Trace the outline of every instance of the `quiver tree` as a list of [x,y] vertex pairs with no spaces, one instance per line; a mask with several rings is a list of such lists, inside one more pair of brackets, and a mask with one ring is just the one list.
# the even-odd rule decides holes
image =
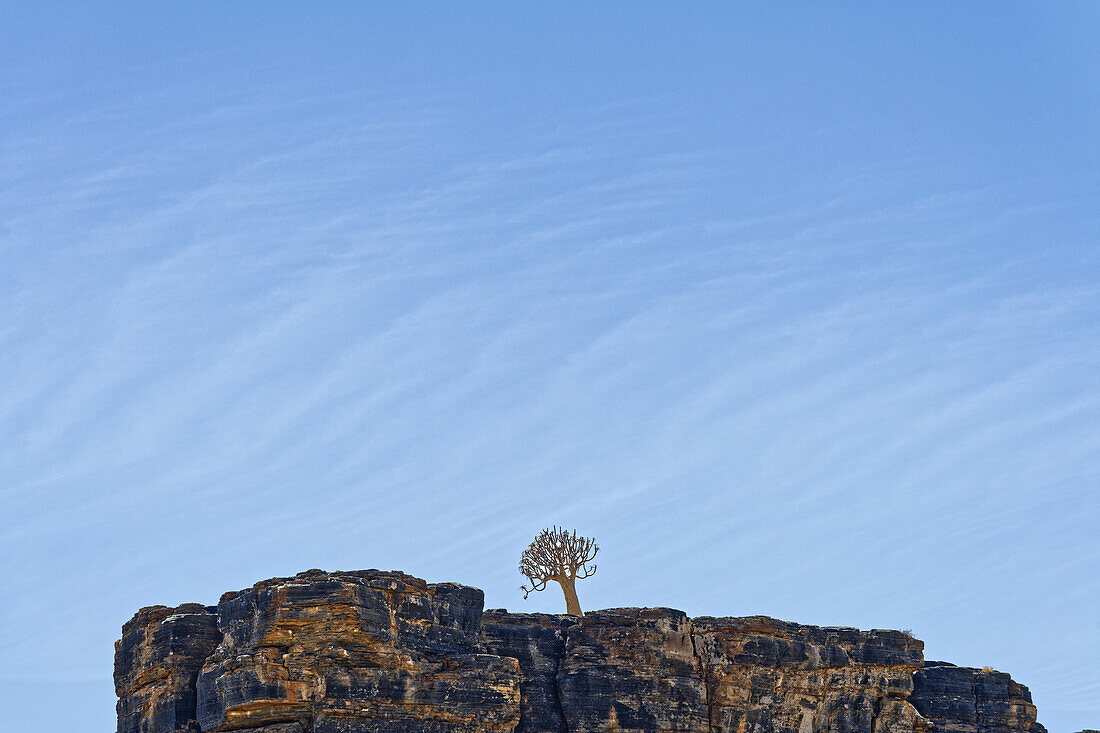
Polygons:
[[530,592],[544,590],[548,581],[556,581],[561,587],[565,596],[568,614],[578,616],[582,614],[575,588],[575,580],[586,578],[595,573],[597,565],[588,565],[595,557],[599,549],[594,540],[578,536],[575,531],[571,532],[555,526],[551,529],[544,529],[522,554],[518,570],[529,579],[531,586],[521,585],[526,600]]

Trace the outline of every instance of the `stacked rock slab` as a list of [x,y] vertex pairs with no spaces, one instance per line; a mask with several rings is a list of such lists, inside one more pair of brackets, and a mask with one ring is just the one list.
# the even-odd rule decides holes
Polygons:
[[759,616],[743,618],[698,618],[693,620],[696,645],[706,682],[711,730],[717,733],[748,731],[759,733],[899,733],[927,730],[928,724],[907,700],[912,688],[912,675],[922,664],[923,643],[901,632],[878,630],[866,632],[848,628],[827,628],[799,625]]
[[1012,680],[1008,674],[992,670],[957,666],[945,662],[929,661],[914,675],[914,690],[911,701],[921,713],[935,724],[935,733],[1045,733],[1044,727],[1036,722],[1036,710],[1027,687]]
[[214,611],[198,604],[186,604],[175,608],[156,606],[141,609],[122,629],[122,637],[115,645],[114,680],[117,697],[118,733],[195,733],[200,730],[196,717],[196,677],[204,662],[221,640]]

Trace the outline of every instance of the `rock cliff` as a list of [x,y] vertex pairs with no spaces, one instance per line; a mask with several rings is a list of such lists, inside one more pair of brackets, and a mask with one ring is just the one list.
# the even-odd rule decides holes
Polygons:
[[937,730],[946,733],[975,733],[1020,731],[1029,730],[1033,733],[1045,733],[1045,728],[1036,722],[1036,710],[1027,687],[1013,681],[1009,675],[995,670],[961,667],[944,662],[928,661],[914,675],[915,687],[912,702],[921,714],[937,722]]
[[805,626],[766,618],[692,618],[667,607],[595,610],[582,617],[482,611],[482,591],[452,583],[430,584],[400,572],[366,571],[328,573],[314,570],[223,595],[216,607],[193,605],[142,608],[124,627],[114,655],[119,733],[190,733],[232,731],[247,733],[590,733],[1042,733],[1027,689],[1004,674],[923,661],[923,643],[900,631]]
[[117,696],[118,731],[142,732],[163,731],[200,731],[196,721],[196,681],[199,670],[222,640],[214,610],[198,604],[186,604],[177,608],[153,607],[141,609],[122,629],[122,637],[116,644],[114,671],[115,688]]

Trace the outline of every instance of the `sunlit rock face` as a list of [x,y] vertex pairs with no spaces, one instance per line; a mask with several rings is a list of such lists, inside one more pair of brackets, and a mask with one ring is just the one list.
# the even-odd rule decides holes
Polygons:
[[264,582],[244,591],[224,595],[218,606],[218,623],[224,638],[198,675],[198,719],[203,732],[255,727],[277,723],[298,723],[311,732],[363,731],[394,733],[406,731],[511,731],[519,718],[519,669],[516,660],[485,654],[479,638],[483,598],[481,590],[454,584],[429,584],[405,574],[380,572],[328,573],[317,571]]
[[367,571],[347,572],[310,571],[225,594],[215,608],[192,604],[141,609],[125,626],[116,647],[115,678],[118,701],[118,733],[499,733],[1042,733],[1027,689],[1002,673],[923,662],[923,643],[900,631],[805,626],[764,617],[694,619],[669,608],[623,608],[589,612],[585,617],[482,611],[482,591],[457,584],[431,584],[399,572]]
[[912,689],[912,675],[922,664],[923,643],[901,632],[805,626],[764,617],[730,618],[703,617],[692,620],[696,645],[707,684],[711,730],[716,732],[755,731],[761,733],[898,733],[927,730],[928,726],[907,699]]
[[1036,710],[1027,687],[1016,682],[1006,673],[991,670],[957,666],[944,662],[929,661],[914,676],[913,703],[922,714],[934,723],[936,733],[1045,733],[1044,727],[1036,722]]

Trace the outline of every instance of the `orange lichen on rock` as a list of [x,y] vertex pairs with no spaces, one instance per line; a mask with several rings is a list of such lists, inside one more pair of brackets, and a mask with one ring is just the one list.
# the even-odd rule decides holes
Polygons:
[[348,718],[363,722],[356,730],[374,730],[371,721],[385,721],[385,730],[399,730],[403,720],[409,730],[508,731],[515,727],[519,716],[518,662],[485,654],[478,635],[482,605],[482,591],[454,584],[431,584],[401,573],[374,571],[329,574],[314,570],[291,578],[270,580],[222,598],[217,609],[224,640],[204,666],[198,678],[198,719],[203,731],[220,731],[285,722],[307,723],[315,733],[346,728]]
[[923,662],[923,642],[897,631],[804,626],[760,616],[743,618],[693,618],[696,645],[707,683],[711,730],[720,733],[753,730],[846,733],[910,733],[930,727],[907,700],[912,690],[912,676]]

